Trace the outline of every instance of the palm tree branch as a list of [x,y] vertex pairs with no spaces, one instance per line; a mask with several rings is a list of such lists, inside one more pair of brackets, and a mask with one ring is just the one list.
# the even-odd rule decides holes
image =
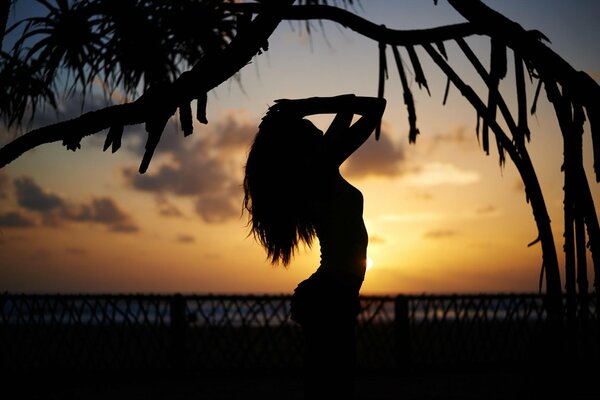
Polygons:
[[[192,101],[222,83],[246,65],[261,48],[281,20],[281,12],[293,1],[287,0],[286,4],[279,4],[273,7],[266,8],[252,21],[252,25],[243,34],[237,35],[225,49],[204,58],[189,71],[184,73],[174,82],[149,90],[133,102],[108,107],[83,114],[79,117],[33,130],[20,136],[0,149],[0,169],[24,153],[40,145],[62,140],[68,148],[74,148],[74,143],[78,143],[84,137],[101,131],[115,125],[131,125],[144,123],[148,126],[160,126],[173,115],[179,104]],[[154,147],[158,142],[153,135],[161,136],[162,132],[149,132],[149,144]],[[153,148],[146,150],[151,155]],[[146,170],[141,166],[140,171]]]

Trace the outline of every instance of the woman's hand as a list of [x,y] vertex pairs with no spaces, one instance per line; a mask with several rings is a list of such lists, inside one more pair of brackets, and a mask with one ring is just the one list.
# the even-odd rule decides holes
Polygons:
[[283,115],[292,115],[297,116],[301,118],[308,114],[302,110],[303,107],[301,103],[304,99],[296,99],[298,100],[290,99],[278,99],[273,101],[275,104],[270,107],[267,112],[266,116],[272,116],[280,114]]
[[336,113],[342,110],[352,108],[352,103],[356,97],[354,94],[345,94],[331,97],[313,97],[298,99],[285,99],[285,98],[274,100],[275,104],[269,108],[269,112],[283,112],[303,116],[315,114]]

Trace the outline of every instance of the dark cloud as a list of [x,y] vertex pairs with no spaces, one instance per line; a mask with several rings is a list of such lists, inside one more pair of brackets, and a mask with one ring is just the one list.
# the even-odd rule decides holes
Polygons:
[[521,193],[525,193],[525,186],[522,180],[521,179],[517,179],[513,185],[513,191],[516,192]]
[[48,260],[49,259],[54,258],[54,254],[51,250],[42,248],[35,250],[30,253],[29,256],[30,259],[39,262],[44,262]]
[[195,209],[199,216],[207,223],[219,223],[241,215],[241,197],[236,197],[232,196],[228,193],[217,194],[219,193],[198,197],[195,203]]
[[12,193],[13,186],[10,178],[7,174],[2,171],[0,171],[0,200],[6,199],[9,198],[11,191]]
[[29,210],[41,212],[46,212],[55,209],[63,207],[64,203],[63,199],[58,196],[43,189],[33,181],[33,179],[29,177],[22,177],[14,180],[14,185],[16,192],[18,204],[23,207]]
[[166,217],[183,217],[184,215],[177,206],[173,204],[164,196],[159,194],[155,198],[156,205],[158,209],[159,215]]
[[186,234],[181,234],[180,236],[179,234],[176,240],[178,243],[191,243],[195,242],[195,240],[194,236]]
[[494,214],[497,212],[497,208],[492,205],[490,205],[476,209],[476,214],[481,215],[487,215]]
[[122,210],[113,199],[106,197],[101,198],[95,198],[88,204],[84,204],[63,208],[60,216],[67,220],[78,222],[89,222],[101,224],[107,226],[111,231],[120,232],[135,232],[139,230],[137,226],[133,221],[132,217]]
[[114,232],[125,233],[135,233],[139,231],[139,227],[134,223],[131,221],[125,221],[117,223],[108,225],[109,229]]
[[124,172],[125,177],[133,188],[142,191],[154,193],[170,193],[181,196],[186,196],[210,193],[221,188],[230,178],[227,172],[218,160],[208,159],[199,154],[199,157],[186,161],[182,160],[176,165],[161,165],[157,173],[151,174],[139,174],[135,169],[126,169]]
[[221,150],[227,149],[231,149],[235,150],[247,147],[250,141],[257,132],[257,125],[250,123],[247,121],[240,121],[236,114],[230,113],[223,117],[223,119],[217,122],[216,127],[217,133],[212,138],[215,146]]
[[99,198],[97,199],[93,199],[91,204],[92,214],[92,220],[96,222],[109,225],[118,224],[128,219],[128,216],[116,205],[115,201],[109,198]]
[[478,147],[477,140],[475,132],[469,133],[464,126],[460,126],[451,131],[440,134],[428,136],[425,141],[426,152],[430,153],[435,151],[441,147],[456,146],[463,150],[476,150]]
[[35,221],[31,218],[19,212],[15,211],[11,211],[4,213],[0,214],[0,227],[13,228],[19,228],[30,227],[35,226]]
[[385,242],[385,240],[384,238],[380,236],[375,235],[373,236],[369,236],[369,244],[381,244]]
[[[55,194],[43,189],[30,177],[25,176],[13,180],[18,205],[23,208],[38,215],[45,226],[59,227],[68,222],[87,223],[94,223],[106,226],[109,230],[117,232],[135,232],[139,230],[131,215],[122,210],[114,199],[108,197],[94,198],[88,203],[72,203]],[[0,214],[0,225],[15,227],[33,226],[35,221],[28,216],[20,212],[15,212]],[[8,178],[8,186],[10,186],[10,178]]]
[[418,199],[423,201],[427,201],[431,200],[436,197],[431,193],[429,192],[424,192],[420,193],[416,193],[415,196]]
[[[240,189],[243,166],[239,161],[249,147],[257,128],[256,122],[246,120],[239,114],[232,113],[225,116],[210,127],[211,131],[193,140],[166,131],[159,145],[161,153],[168,161],[157,163],[145,174],[139,174],[135,166],[122,170],[127,186],[139,191],[156,194],[157,204],[160,216],[181,216],[180,211],[166,200],[167,195],[191,198],[197,214],[207,223],[218,223],[240,216],[241,210],[242,193]],[[142,146],[130,148],[137,154],[142,155]],[[203,126],[199,129],[208,129]]]
[[378,176],[391,177],[399,175],[403,172],[403,163],[405,160],[404,152],[402,147],[392,142],[383,129],[379,140],[375,140],[374,136],[369,138],[348,160],[343,170],[344,176],[355,178],[363,178],[369,176]]
[[442,229],[438,230],[434,230],[426,232],[423,236],[424,238],[433,239],[444,239],[452,237],[458,235],[458,232],[454,230],[447,230]]
[[67,247],[66,249],[65,247],[65,252],[68,254],[76,256],[80,256],[84,255],[88,253],[86,249],[79,247]]

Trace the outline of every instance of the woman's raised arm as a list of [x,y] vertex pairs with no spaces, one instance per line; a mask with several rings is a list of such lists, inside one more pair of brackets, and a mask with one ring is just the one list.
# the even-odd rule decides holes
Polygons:
[[[294,100],[290,99],[284,99],[276,100],[276,104],[268,112],[288,112],[301,118],[308,115],[325,114],[335,113],[336,115],[325,134],[324,149],[328,158],[337,166],[341,165],[351,154],[363,144],[380,122],[386,105],[386,100],[381,98],[357,96],[349,94],[331,97],[314,97]],[[355,123],[351,124],[354,115],[362,116]]]

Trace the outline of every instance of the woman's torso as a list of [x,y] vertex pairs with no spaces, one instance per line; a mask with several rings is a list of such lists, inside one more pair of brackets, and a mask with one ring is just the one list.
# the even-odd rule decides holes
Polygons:
[[362,283],[366,269],[366,263],[368,236],[363,217],[363,198],[362,193],[343,178],[337,170],[323,177],[321,195],[318,204],[316,213],[315,226],[321,249],[321,264],[319,271],[327,273],[359,289]]

